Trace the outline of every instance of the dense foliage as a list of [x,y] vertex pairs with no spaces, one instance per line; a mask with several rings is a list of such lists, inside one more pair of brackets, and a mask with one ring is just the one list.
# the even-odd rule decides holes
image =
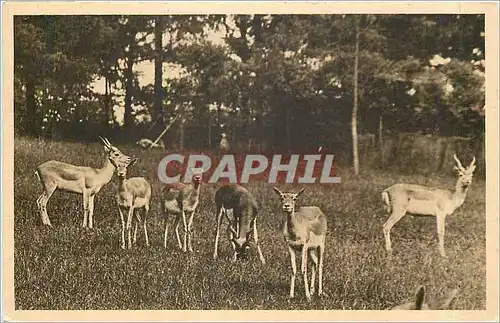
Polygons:
[[[134,141],[143,136],[155,137],[172,116],[181,113],[183,122],[178,122],[166,138],[182,147],[203,148],[214,145],[223,130],[238,146],[257,145],[285,149],[291,146],[307,149],[319,143],[350,148],[354,81],[358,79],[357,132],[378,134],[405,131],[454,136],[481,137],[484,131],[484,15],[245,15],[229,16],[15,16],[15,129],[18,134],[52,137],[94,139],[97,132]],[[145,61],[155,62],[156,82],[148,85],[141,84],[135,65]],[[96,92],[93,85],[97,79],[104,80],[105,94]],[[165,70],[175,66],[181,71],[174,79]],[[214,33],[223,36],[223,42],[212,42]],[[146,130],[154,120],[161,120],[148,134]],[[356,36],[359,41],[359,51],[355,51]],[[123,121],[117,119],[118,111],[122,111]],[[355,55],[360,62],[354,71]]]

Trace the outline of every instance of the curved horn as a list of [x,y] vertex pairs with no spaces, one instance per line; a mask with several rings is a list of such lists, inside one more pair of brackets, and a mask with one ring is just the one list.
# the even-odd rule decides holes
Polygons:
[[458,167],[462,170],[464,169],[464,168],[459,160],[456,155],[455,153],[454,156],[453,156],[456,162]]
[[476,159],[474,155],[473,158],[473,159],[469,166],[470,167],[474,166],[475,164]]
[[99,137],[103,143],[106,147],[110,147],[111,146],[108,140],[107,139],[100,136]]
[[230,223],[229,227],[230,231],[234,234],[233,240],[235,240],[238,235],[236,231]]
[[109,146],[111,147],[112,145],[108,139],[106,138],[104,138]]

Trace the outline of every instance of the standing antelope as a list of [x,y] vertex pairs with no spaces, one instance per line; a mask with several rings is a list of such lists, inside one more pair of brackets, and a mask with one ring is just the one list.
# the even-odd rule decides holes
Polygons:
[[219,145],[220,151],[223,155],[224,154],[229,151],[230,147],[229,143],[227,139],[227,135],[224,133],[222,133],[221,136],[220,144]]
[[[144,232],[146,246],[149,246],[149,242],[147,230],[147,217],[150,207],[151,191],[151,185],[142,177],[134,177],[127,179],[126,177],[128,167],[133,165],[139,160],[136,158],[130,161],[113,161],[116,168],[119,181],[116,198],[122,226],[121,243],[121,248],[125,250],[125,228],[127,229],[128,245],[128,249],[131,249],[132,245],[131,233],[132,223],[135,214],[135,228],[134,232],[133,243],[136,244],[137,240],[137,235],[138,223],[142,221]],[[144,212],[142,220],[138,213],[134,213],[134,211],[139,208],[143,208]]]
[[[186,252],[188,248],[190,252],[193,252],[192,243],[192,226],[194,214],[199,202],[203,169],[194,169],[190,171],[193,173],[192,182],[188,185],[181,183],[171,184],[162,189],[161,207],[164,218],[165,226],[164,243],[164,247],[167,248],[167,240],[169,224],[169,219],[170,215],[175,215],[175,220],[174,225],[179,248]],[[182,245],[179,235],[178,228],[181,217],[183,221],[183,241]],[[185,218],[189,215],[189,219]]]
[[[291,262],[292,273],[290,284],[290,298],[294,298],[294,292],[296,273],[296,252],[301,252],[301,270],[303,277],[306,298],[310,300],[315,291],[315,280],[316,272],[318,272],[318,295],[322,295],[322,277],[325,243],[325,238],[327,230],[327,219],[321,209],[315,206],[304,206],[299,208],[297,212],[295,205],[298,198],[305,189],[301,189],[298,193],[283,193],[274,186],[274,191],[280,196],[282,205],[282,211],[288,216],[282,228],[285,240],[288,245]],[[310,291],[308,285],[307,270],[308,252],[313,264]]]
[[93,228],[93,223],[94,201],[95,196],[101,189],[105,185],[110,181],[114,173],[115,169],[113,162],[128,162],[131,158],[124,154],[110,143],[108,139],[99,137],[104,144],[104,148],[107,156],[105,165],[99,169],[83,166],[78,166],[53,160],[44,163],[36,167],[36,174],[43,187],[43,191],[37,200],[37,205],[43,224],[51,226],[47,210],[47,205],[48,201],[54,192],[58,189],[62,191],[75,193],[83,195],[83,202],[84,212],[83,227]]
[[[213,258],[216,259],[217,257],[219,234],[220,227],[222,222],[223,212],[227,218],[229,230],[231,231],[230,240],[234,252],[233,261],[236,261],[238,256],[245,257],[246,253],[250,246],[250,239],[252,236],[258,251],[261,263],[266,264],[258,241],[258,235],[256,223],[257,221],[258,204],[252,194],[245,188],[239,185],[233,184],[227,184],[218,189],[215,195],[216,213],[216,229],[215,244]],[[232,209],[232,220],[227,213],[228,209]]]
[[475,169],[475,156],[468,168],[464,168],[456,156],[457,155],[453,155],[457,165],[453,168],[458,172],[458,177],[454,191],[420,185],[400,183],[391,186],[382,192],[382,199],[390,216],[383,226],[383,231],[385,238],[385,248],[390,256],[392,252],[390,233],[393,226],[404,217],[407,212],[416,215],[435,216],[439,246],[439,251],[442,257],[446,257],[444,248],[445,222],[446,216],[451,214],[464,203],[468,189],[472,181],[473,173]]
[[458,289],[451,290],[448,294],[429,303],[425,303],[425,286],[419,286],[416,292],[414,301],[401,304],[390,308],[392,310],[442,310],[448,308],[448,307],[456,296],[458,292]]

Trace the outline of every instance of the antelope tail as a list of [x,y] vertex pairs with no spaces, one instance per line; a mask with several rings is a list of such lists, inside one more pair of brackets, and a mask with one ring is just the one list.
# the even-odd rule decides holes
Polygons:
[[35,174],[39,181],[41,182],[41,178],[38,170],[38,169],[35,170]]
[[389,213],[393,212],[392,211],[391,203],[390,202],[389,193],[387,191],[383,191],[381,195],[382,196],[382,200],[385,206],[386,211]]

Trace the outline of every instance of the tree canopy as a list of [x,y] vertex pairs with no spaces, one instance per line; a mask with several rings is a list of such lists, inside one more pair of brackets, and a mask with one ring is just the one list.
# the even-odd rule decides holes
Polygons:
[[[291,146],[309,149],[318,144],[335,146],[340,149],[351,146],[351,124],[354,96],[354,84],[358,84],[356,121],[358,133],[388,133],[405,131],[453,136],[479,137],[484,134],[484,62],[485,58],[484,15],[275,15],[131,16],[16,16],[14,22],[15,78],[15,131],[22,135],[90,139],[100,133],[134,140],[146,135],[151,122],[161,119],[157,134],[173,115],[182,114],[173,141],[183,147],[205,148],[217,141],[221,132],[226,132],[238,146],[247,147],[254,145],[287,149]],[[137,66],[146,63],[155,66],[156,81],[143,85]],[[99,80],[104,80],[105,93],[95,90]],[[355,71],[355,57],[359,62]]]

